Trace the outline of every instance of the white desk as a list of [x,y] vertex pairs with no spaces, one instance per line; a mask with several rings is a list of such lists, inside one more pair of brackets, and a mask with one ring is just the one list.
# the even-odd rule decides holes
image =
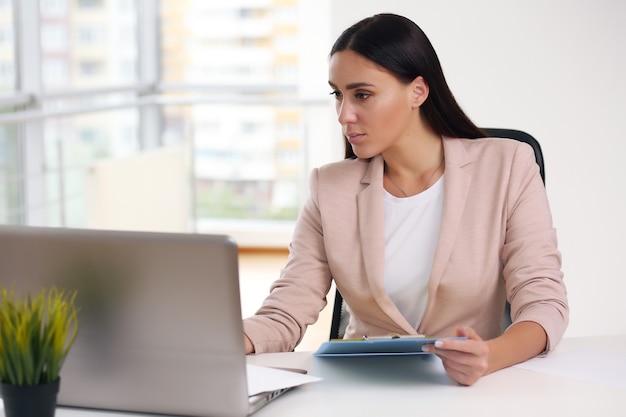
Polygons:
[[[602,384],[587,382],[516,368],[508,368],[482,378],[472,387],[460,386],[451,381],[445,373],[440,360],[432,356],[424,356],[397,358],[342,358],[316,358],[304,353],[283,354],[260,355],[249,359],[249,363],[268,366],[300,367],[308,369],[311,374],[323,377],[323,381],[298,388],[260,410],[254,417],[309,416],[478,416],[482,417],[579,416],[626,416],[626,389]],[[587,350],[617,352],[626,362],[626,335],[595,338],[580,338],[564,339],[557,348],[557,354]],[[623,361],[619,368],[624,369],[626,365]]]
[[[509,368],[484,377],[471,387],[458,386],[447,377],[438,358],[429,355],[398,358],[316,358],[307,352],[255,355],[248,358],[249,363],[260,365],[302,368],[308,369],[310,374],[323,377],[322,381],[296,388],[261,409],[254,417],[363,416],[478,416],[482,417],[577,416],[626,416],[626,389],[600,383],[584,381],[516,368]],[[565,338],[557,348],[557,354],[589,349],[597,352],[618,353],[622,361],[615,369],[625,369],[626,353],[626,335],[594,338]],[[59,408],[56,417],[137,417],[139,414],[126,414]]]

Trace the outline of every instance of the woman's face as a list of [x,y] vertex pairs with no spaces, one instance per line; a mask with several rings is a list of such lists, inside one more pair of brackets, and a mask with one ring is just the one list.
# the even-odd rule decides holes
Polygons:
[[351,144],[355,154],[361,158],[370,158],[400,144],[416,132],[415,125],[418,119],[415,113],[419,111],[419,106],[416,102],[414,83],[401,83],[391,72],[353,51],[346,50],[333,54],[330,59],[329,72],[329,82],[336,100],[336,110],[343,134]]

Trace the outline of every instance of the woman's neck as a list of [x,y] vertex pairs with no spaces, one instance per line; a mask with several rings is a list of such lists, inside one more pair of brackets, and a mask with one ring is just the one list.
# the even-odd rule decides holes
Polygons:
[[388,192],[397,197],[407,197],[421,193],[430,187],[442,176],[445,169],[443,142],[442,137],[435,135],[431,135],[406,142],[409,144],[389,150],[382,155],[385,162],[383,182],[384,187]]
[[443,157],[443,142],[441,136],[432,133],[418,137],[408,138],[397,146],[382,153],[386,165],[386,169],[396,178],[401,177],[418,178],[428,174],[439,165]]

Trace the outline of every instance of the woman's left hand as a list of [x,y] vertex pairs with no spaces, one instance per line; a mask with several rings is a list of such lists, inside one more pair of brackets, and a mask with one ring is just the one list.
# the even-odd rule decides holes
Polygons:
[[488,344],[478,336],[478,334],[470,327],[463,326],[456,329],[456,336],[466,336],[467,340],[439,340],[433,345],[426,345],[424,350],[435,354],[441,358],[445,369],[449,376],[462,385],[472,385],[481,377],[486,374],[488,367],[490,350]]

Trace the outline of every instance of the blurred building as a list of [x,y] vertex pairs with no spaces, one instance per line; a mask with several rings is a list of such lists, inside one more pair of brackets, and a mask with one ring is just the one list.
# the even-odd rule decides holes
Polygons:
[[[162,80],[165,85],[203,85],[216,95],[231,97],[239,91],[241,100],[190,106],[168,106],[164,112],[164,124],[170,135],[187,135],[194,140],[197,206],[199,218],[271,218],[294,219],[301,198],[303,159],[301,107],[294,105],[255,104],[245,98],[262,97],[270,100],[296,96],[297,90],[299,57],[298,0],[236,0],[225,2],[208,2],[185,0],[162,2]],[[171,92],[172,96],[189,95],[195,91],[187,89],[183,92]]]
[[[286,235],[306,194],[306,178],[311,166],[329,156],[329,145],[309,142],[308,137],[328,137],[328,104],[324,75],[327,26],[322,25],[328,3],[311,0],[233,0],[226,2],[191,0],[0,0],[0,91],[10,98],[2,101],[2,111],[10,114],[0,126],[0,180],[4,186],[0,195],[0,220],[4,223],[78,227],[160,229],[162,221],[143,222],[125,215],[147,209],[158,218],[176,212],[176,230],[234,233],[238,230],[257,230],[254,245],[268,241],[266,229]],[[169,174],[178,175],[183,193],[171,188],[146,192],[156,182],[169,179],[156,163],[160,157],[141,154],[166,147],[161,155],[170,155]],[[156,174],[150,176],[128,169],[141,166]],[[127,180],[131,177],[143,180],[147,186]],[[183,198],[184,204],[173,205],[172,200]],[[115,172],[127,172],[125,180]]]

